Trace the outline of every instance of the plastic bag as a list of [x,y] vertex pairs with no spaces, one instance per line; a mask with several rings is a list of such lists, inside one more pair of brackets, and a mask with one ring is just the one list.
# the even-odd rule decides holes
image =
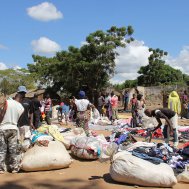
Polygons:
[[85,137],[86,135],[84,130],[82,129],[84,128],[76,128],[74,129],[70,130],[72,131],[68,131],[60,134],[63,136],[64,140],[63,144],[65,145],[66,149],[70,149],[71,141],[73,139],[76,137]]
[[95,137],[77,137],[72,140],[71,141],[71,153],[77,157],[83,159],[98,159],[99,156],[101,152],[100,143]]

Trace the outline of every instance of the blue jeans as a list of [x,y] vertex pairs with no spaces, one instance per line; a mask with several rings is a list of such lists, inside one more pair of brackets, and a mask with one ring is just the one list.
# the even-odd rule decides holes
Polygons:
[[154,157],[149,156],[146,154],[140,153],[133,151],[132,154],[133,155],[137,157],[148,161],[155,164],[159,164],[164,162],[162,159]]
[[[163,130],[163,134],[166,141],[166,143],[168,143],[170,136],[170,130],[168,125],[165,125]],[[178,134],[176,129],[173,129],[173,142],[178,142]]]

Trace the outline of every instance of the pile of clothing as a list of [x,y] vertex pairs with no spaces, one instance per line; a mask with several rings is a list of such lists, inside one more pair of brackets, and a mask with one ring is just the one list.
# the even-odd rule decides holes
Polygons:
[[182,142],[189,142],[189,126],[184,126],[186,127],[181,127],[178,129],[179,135],[179,141]]

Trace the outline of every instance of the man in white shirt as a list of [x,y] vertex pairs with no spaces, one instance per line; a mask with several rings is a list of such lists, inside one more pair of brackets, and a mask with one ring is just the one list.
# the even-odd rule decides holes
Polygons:
[[14,100],[6,100],[4,94],[0,93],[0,173],[4,173],[5,169],[5,158],[7,158],[7,154],[9,154],[9,166],[12,173],[15,173],[19,171],[19,164],[17,159],[18,145],[18,126],[17,128],[18,121],[24,110],[23,106],[18,102]]
[[[80,91],[79,94],[79,100],[74,98],[74,102],[76,106],[77,110],[77,114],[76,123],[78,127],[82,127],[84,129],[87,136],[89,135],[89,129],[88,124],[90,117],[90,113],[89,106],[90,108],[91,104],[86,98],[85,93],[84,91]],[[89,111],[87,111],[88,109]]]

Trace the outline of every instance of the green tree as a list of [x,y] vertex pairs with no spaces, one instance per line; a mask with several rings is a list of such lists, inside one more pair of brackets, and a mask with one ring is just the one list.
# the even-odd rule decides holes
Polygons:
[[127,80],[124,82],[119,84],[115,84],[113,87],[117,90],[122,90],[126,88],[133,88],[137,86],[138,85],[138,81],[136,80]]
[[118,54],[116,51],[116,47],[125,47],[127,43],[129,43],[134,40],[131,36],[133,32],[132,26],[118,28],[114,26],[109,29],[110,30],[104,31],[99,30],[93,33],[89,34],[86,38],[86,44],[79,48],[77,48],[70,46],[67,51],[62,51],[57,53],[53,58],[49,58],[37,56],[33,56],[35,64],[28,64],[28,67],[31,73],[35,73],[36,79],[41,80],[46,83],[47,87],[51,85],[57,92],[61,87],[64,92],[71,93],[75,93],[84,86],[88,89],[89,95],[93,95],[94,91],[98,92],[108,85],[109,78],[114,75],[115,67],[115,59]]
[[152,52],[148,59],[149,60],[149,64],[145,66],[143,66],[139,69],[138,73],[141,74],[137,79],[138,79],[138,85],[149,86],[153,86],[163,84],[173,84],[181,82],[182,84],[183,80],[183,75],[181,71],[173,68],[170,66],[165,64],[165,62],[163,59],[167,54],[167,52],[165,52],[162,50],[158,49],[154,49],[150,48],[149,51]]

